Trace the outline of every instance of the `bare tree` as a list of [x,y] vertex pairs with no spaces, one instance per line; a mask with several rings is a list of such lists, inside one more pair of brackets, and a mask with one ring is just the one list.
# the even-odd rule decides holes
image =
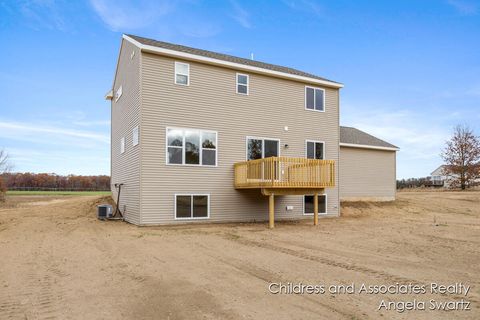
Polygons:
[[454,133],[451,139],[447,141],[444,149],[441,155],[445,163],[444,170],[445,175],[449,176],[450,183],[454,187],[459,187],[463,190],[474,183],[476,179],[480,178],[480,138],[474,135],[474,132],[466,125],[457,125],[454,130]]
[[4,180],[4,175],[11,170],[11,166],[9,160],[8,154],[2,149],[0,151],[0,201],[4,201],[5,199],[6,188],[6,184]]

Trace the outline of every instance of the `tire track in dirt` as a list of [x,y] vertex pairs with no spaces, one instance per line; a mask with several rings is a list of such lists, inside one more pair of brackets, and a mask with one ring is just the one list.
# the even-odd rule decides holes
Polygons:
[[[201,244],[196,244],[204,250],[206,255],[241,272],[258,279],[268,284],[275,282],[286,283],[290,281],[276,273],[254,265],[244,261],[232,258],[223,258],[219,255],[215,254],[213,250],[210,248]],[[357,315],[349,313],[342,309],[335,308],[333,305],[326,303],[320,301],[307,295],[295,295],[295,297],[302,298],[316,305],[319,305],[336,314],[340,315],[346,319],[357,319]],[[314,314],[315,310],[308,310]]]
[[[35,245],[30,250],[29,261],[19,266],[14,272],[16,276],[15,282],[7,287],[0,290],[0,319],[57,319],[62,318],[61,302],[66,292],[62,285],[62,279],[68,276],[68,274],[59,269],[59,265],[54,261],[53,252],[54,248],[45,248],[43,233],[33,232],[29,239],[29,243]],[[8,290],[10,286],[13,290]]]
[[[373,269],[367,267],[359,266],[353,263],[342,262],[309,254],[284,247],[275,246],[275,245],[264,242],[260,242],[253,240],[238,237],[236,234],[226,233],[220,236],[225,239],[247,246],[260,248],[282,253],[306,260],[313,261],[326,265],[360,273],[364,273],[373,277],[401,284],[412,284],[429,286],[427,284],[420,281],[390,274],[386,272]],[[477,304],[480,304],[480,299],[470,296],[468,300]],[[459,295],[450,295],[451,298],[458,300],[464,299],[466,297]]]

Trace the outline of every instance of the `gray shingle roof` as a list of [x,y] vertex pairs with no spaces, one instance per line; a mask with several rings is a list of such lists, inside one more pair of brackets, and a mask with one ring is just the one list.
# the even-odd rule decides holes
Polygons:
[[265,69],[289,74],[311,78],[319,80],[328,81],[333,83],[342,84],[337,82],[321,77],[295,69],[287,67],[266,63],[259,61],[242,58],[220,53],[184,46],[155,40],[128,34],[126,35],[142,44],[186,53],[193,54],[229,62],[241,64]]
[[373,136],[367,133],[352,127],[348,127],[340,126],[340,143],[354,144],[372,146],[377,147],[398,148],[398,147],[380,139]]

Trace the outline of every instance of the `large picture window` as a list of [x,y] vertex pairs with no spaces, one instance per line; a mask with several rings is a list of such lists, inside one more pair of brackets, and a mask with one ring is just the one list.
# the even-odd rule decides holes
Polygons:
[[190,165],[216,166],[217,162],[217,133],[213,131],[209,131],[193,129],[189,129],[167,128],[167,164]]
[[[312,195],[305,195],[304,198],[304,214],[307,215],[313,215],[314,213],[314,196]],[[320,195],[319,193],[318,198],[318,210],[319,214],[326,214],[327,212],[327,195],[325,194]]]
[[323,89],[311,87],[305,87],[305,108],[310,110],[321,111],[321,112],[325,111],[325,90]]
[[279,157],[279,147],[280,141],[275,139],[259,138],[251,137],[247,137],[247,160],[252,160],[271,157]]
[[175,219],[200,219],[209,218],[210,212],[210,200],[208,194],[195,194],[191,195],[190,194],[186,195],[175,195]]

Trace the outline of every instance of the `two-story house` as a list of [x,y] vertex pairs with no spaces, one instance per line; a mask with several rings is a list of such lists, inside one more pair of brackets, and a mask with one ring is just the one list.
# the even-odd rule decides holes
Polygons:
[[[275,219],[299,219],[313,216],[316,224],[318,215],[339,216],[340,198],[370,198],[390,200],[395,198],[395,154],[398,148],[354,128],[341,128],[346,140],[342,145],[339,121],[339,90],[343,84],[297,70],[247,59],[153,40],[131,35],[123,35],[112,89],[106,98],[111,100],[111,166],[112,188],[115,198],[118,191],[113,185],[122,184],[119,207],[127,221],[138,225],[167,224],[204,221],[219,222],[262,221],[268,218],[272,228]],[[339,179],[343,166],[349,174],[345,177],[346,193],[341,195],[342,183]]]

